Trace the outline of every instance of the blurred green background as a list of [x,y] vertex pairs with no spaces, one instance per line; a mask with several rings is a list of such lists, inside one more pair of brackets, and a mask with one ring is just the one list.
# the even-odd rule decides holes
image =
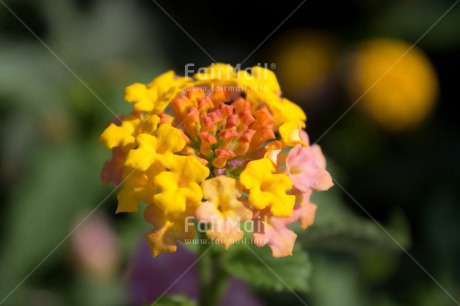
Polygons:
[[[197,1],[47,0],[0,0],[0,180],[2,212],[0,218],[0,305],[128,305],[133,255],[139,247],[148,228],[141,215],[115,215],[116,199],[112,186],[101,188],[99,176],[103,163],[110,155],[97,140],[99,135],[114,115],[130,112],[130,106],[123,102],[123,87],[135,82],[148,82],[161,73],[173,68],[180,76],[186,63],[194,63],[196,67],[207,66],[213,62],[202,49],[218,61],[236,65],[244,60],[243,68],[267,62],[278,76],[285,96],[302,105],[308,116],[307,131],[314,143],[317,139],[328,159],[328,168],[339,183],[329,192],[315,195],[315,202],[319,204],[316,224],[300,236],[298,244],[309,251],[312,264],[308,293],[302,295],[309,305],[455,305],[460,298],[460,205],[459,177],[460,169],[460,148],[457,104],[460,99],[458,87],[460,66],[460,5],[439,19],[455,2],[436,0],[404,1],[323,1],[309,0],[287,19],[300,2],[272,1]],[[292,293],[253,289],[262,304],[300,304]],[[381,75],[417,40],[417,46],[371,91],[377,74]],[[339,122],[335,121],[358,100],[357,104]],[[387,234],[374,221],[386,227]]]

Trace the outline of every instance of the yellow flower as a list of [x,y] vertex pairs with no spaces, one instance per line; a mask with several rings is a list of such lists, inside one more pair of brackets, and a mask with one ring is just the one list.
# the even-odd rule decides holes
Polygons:
[[148,206],[144,212],[144,218],[154,226],[151,231],[145,234],[145,236],[149,245],[153,256],[156,256],[163,253],[168,253],[175,252],[177,249],[176,241],[186,241],[186,239],[194,239],[196,232],[192,222],[183,221],[189,216],[193,215],[193,210],[178,214],[165,215],[159,208],[154,205]]
[[202,191],[200,185],[209,175],[209,169],[200,163],[197,158],[189,156],[178,156],[174,155],[167,166],[171,171],[165,171],[156,176],[154,180],[155,185],[159,192],[153,196],[154,202],[166,214],[185,212],[188,207],[196,207],[201,203],[202,195]]
[[240,202],[241,192],[241,188],[235,179],[225,176],[220,176],[206,180],[202,185],[203,194],[206,201],[197,208],[196,212],[196,216],[199,221],[209,224],[209,228],[206,233],[209,238],[216,241],[227,249],[233,244],[243,238],[244,232],[239,228],[240,223],[247,221],[252,219],[252,212]]
[[314,100],[314,96],[324,90],[326,84],[333,74],[338,56],[338,45],[335,37],[328,32],[318,31],[310,29],[304,29],[286,32],[275,45],[277,49],[274,58],[277,65],[277,74],[281,83],[283,84],[283,92],[290,97],[308,102]]
[[275,120],[275,126],[277,127],[281,125],[286,122],[293,122],[299,125],[303,128],[305,128],[306,115],[302,109],[297,105],[285,98],[280,98],[278,95],[271,91],[267,91],[259,90],[258,87],[252,87],[255,89],[247,92],[247,100],[254,104],[255,106],[259,107],[263,105],[267,106]]
[[117,125],[112,122],[101,135],[99,139],[107,148],[112,149],[116,147],[121,147],[125,151],[132,149],[135,145],[136,135],[144,133],[153,133],[157,128],[160,118],[155,115],[145,115],[142,121],[138,116],[132,114],[122,117],[121,125]]
[[392,39],[374,39],[360,44],[351,58],[351,75],[348,86],[353,100],[363,97],[360,105],[378,124],[391,131],[401,131],[418,125],[427,117],[433,108],[438,92],[438,85],[435,71],[427,56],[419,49],[405,42]]
[[252,67],[252,74],[256,79],[260,81],[261,84],[269,90],[275,93],[280,94],[281,90],[276,77],[274,73],[270,70],[260,66],[256,66]]
[[148,169],[155,161],[160,160],[164,161],[170,158],[170,154],[177,152],[183,149],[185,145],[185,141],[180,131],[172,126],[163,123],[155,132],[154,135],[146,134],[140,134],[136,139],[139,148],[129,151],[125,165],[129,167],[144,171]]
[[133,115],[127,115],[122,118],[121,126],[112,123],[106,128],[99,138],[102,143],[109,149],[112,149],[119,146],[123,148],[127,148],[129,146],[134,143],[135,139],[134,132],[137,126],[140,122],[140,120],[137,116]]
[[295,196],[286,194],[286,191],[292,189],[292,183],[288,176],[281,174],[273,174],[276,170],[273,165],[270,159],[266,158],[262,158],[262,159],[249,162],[245,169],[243,171],[240,176],[240,181],[245,188],[249,189],[249,203],[259,210],[262,210],[268,207],[274,216],[290,216],[295,203]]
[[292,122],[298,125],[305,129],[305,122],[307,118],[304,112],[301,107],[287,99],[283,98],[279,102],[268,105],[273,114],[273,116],[277,125],[281,125],[286,122]]
[[119,192],[117,197],[118,201],[118,205],[116,213],[123,212],[138,212],[138,204],[140,200],[149,205],[153,204],[153,195],[155,191],[153,180],[156,175],[165,170],[164,166],[158,162],[145,171],[134,170],[128,169],[123,173],[124,181],[123,189]]
[[204,72],[195,73],[194,78],[201,81],[204,80],[227,80],[231,79],[235,76],[235,72],[234,70],[235,68],[230,65],[221,63],[217,63],[204,68]]
[[297,124],[291,121],[289,121],[280,126],[279,131],[281,137],[285,145],[290,146],[294,146],[297,144],[302,144],[303,146],[307,146],[307,144],[301,138],[301,131],[302,131],[301,127]]
[[134,104],[134,112],[151,112],[158,114],[164,111],[164,110],[169,104],[184,88],[189,81],[187,78],[178,78],[176,79],[173,71],[168,71],[155,79],[147,85],[139,83],[132,84],[125,89],[125,100]]
[[270,159],[275,167],[277,167],[278,163],[278,158],[280,154],[284,148],[283,143],[280,141],[272,141],[265,146],[265,152],[264,157]]
[[286,122],[290,122],[291,121],[305,128],[306,115],[299,106],[285,98],[280,97],[281,92],[276,77],[272,71],[258,66],[251,67],[254,74],[250,75],[244,71],[238,73],[237,77],[238,85],[246,90],[247,100],[252,103],[254,109],[260,108],[261,106],[266,105],[270,110],[275,120],[275,126],[279,126]]
[[198,71],[193,79],[176,77],[171,70],[146,85],[137,83],[126,88],[126,100],[134,104],[132,113],[121,118],[119,123],[111,123],[100,137],[101,142],[112,151],[112,159],[104,164],[101,177],[104,183],[111,181],[122,188],[118,195],[118,212],[136,212],[140,201],[148,205],[143,216],[152,226],[152,230],[145,234],[153,255],[177,251],[176,242],[194,238],[196,229],[192,218],[197,217],[199,230],[205,224],[207,237],[227,248],[244,236],[240,223],[267,216],[273,218],[273,222],[263,221],[260,230],[253,231],[254,237],[265,238],[257,246],[270,245],[275,257],[291,255],[296,236],[284,226],[299,220],[304,223],[312,221],[307,214],[302,212],[303,219],[299,219],[299,210],[294,208],[296,198],[299,192],[309,192],[311,188],[324,189],[312,184],[303,184],[299,178],[307,182],[319,181],[315,173],[294,173],[305,154],[296,154],[299,149],[307,146],[308,138],[302,129],[305,125],[306,116],[300,107],[283,97],[275,73],[258,65],[250,70],[235,71],[232,66],[219,63]]
[[118,201],[118,205],[116,213],[123,212],[138,212],[138,204],[141,199],[145,197],[143,192],[148,184],[148,176],[143,173],[145,172],[138,172],[133,174],[128,180],[125,180],[123,189],[118,193],[117,197]]

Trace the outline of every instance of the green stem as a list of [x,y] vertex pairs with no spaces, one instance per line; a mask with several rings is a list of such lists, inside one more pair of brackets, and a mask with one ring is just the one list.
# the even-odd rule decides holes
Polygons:
[[219,305],[219,303],[227,287],[228,279],[228,275],[226,272],[219,268],[213,281],[211,290],[210,295],[211,295],[210,300],[211,305]]
[[199,238],[200,244],[199,254],[201,257],[199,261],[200,298],[200,306],[212,306],[219,305],[220,300],[225,290],[228,278],[227,274],[221,267],[219,261],[209,248],[213,245],[206,243],[201,243],[204,241],[208,242],[205,234],[200,234]]
[[211,281],[211,276],[212,263],[210,250],[207,249],[211,246],[206,243],[203,243],[203,235],[200,234],[199,239],[200,246],[199,250],[199,254],[200,258],[198,263],[199,265],[199,271],[200,293],[200,305],[210,306],[209,301],[209,289]]

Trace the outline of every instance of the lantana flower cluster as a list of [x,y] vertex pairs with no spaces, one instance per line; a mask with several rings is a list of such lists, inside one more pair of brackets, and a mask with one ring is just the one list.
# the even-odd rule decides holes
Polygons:
[[[134,106],[131,113],[113,120],[100,137],[101,142],[112,151],[112,158],[104,164],[101,177],[104,184],[111,182],[119,189],[117,212],[137,212],[141,201],[147,205],[144,212],[145,220],[153,226],[146,236],[153,255],[176,251],[178,241],[188,241],[195,237],[198,223],[206,224],[206,237],[227,248],[244,237],[243,223],[253,222],[253,242],[258,248],[268,244],[276,258],[291,255],[297,235],[286,226],[298,222],[303,230],[313,223],[317,206],[309,201],[313,190],[327,190],[333,185],[331,177],[326,170],[326,162],[319,145],[311,145],[304,129],[306,116],[300,107],[282,96],[280,88],[273,72],[259,66],[237,72],[231,65],[216,64],[203,69],[192,78],[176,76],[173,71],[166,72],[147,84],[135,83],[125,89],[125,100]],[[188,222],[194,216],[195,222]]]

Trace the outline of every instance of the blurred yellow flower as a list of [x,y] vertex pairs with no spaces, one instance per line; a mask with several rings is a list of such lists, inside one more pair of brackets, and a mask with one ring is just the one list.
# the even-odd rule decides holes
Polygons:
[[309,99],[315,90],[322,86],[333,70],[337,54],[337,49],[334,37],[328,33],[314,30],[307,30],[303,30],[291,31],[284,35],[276,45],[274,52],[274,56],[277,67],[276,71],[286,95],[291,96],[297,99]]
[[438,94],[438,85],[436,73],[429,59],[419,48],[415,47],[410,50],[411,45],[403,41],[392,39],[373,39],[362,43],[357,46],[351,57],[349,76],[347,85],[353,99],[357,99],[364,94],[360,105],[374,120],[387,130],[394,131],[401,131],[418,125],[427,117],[432,110]]

